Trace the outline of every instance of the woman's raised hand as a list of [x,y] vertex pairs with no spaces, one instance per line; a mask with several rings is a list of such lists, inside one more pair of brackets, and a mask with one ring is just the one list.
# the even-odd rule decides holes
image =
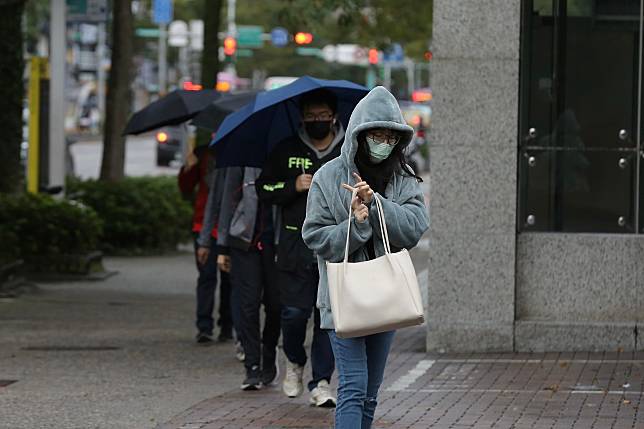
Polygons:
[[[363,223],[368,217],[369,210],[367,206],[363,202],[361,198],[356,194],[353,198],[351,203],[351,207],[353,212],[356,219],[359,223]],[[358,189],[346,184],[342,184],[343,188],[353,193]]]
[[354,172],[353,175],[357,181],[353,188],[357,188],[358,196],[364,204],[369,204],[373,198],[374,192],[366,181],[363,181],[360,175]]

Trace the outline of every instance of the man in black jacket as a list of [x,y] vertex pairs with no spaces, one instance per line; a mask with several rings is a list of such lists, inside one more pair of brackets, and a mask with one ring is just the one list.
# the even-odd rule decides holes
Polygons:
[[298,397],[303,391],[303,370],[307,360],[304,344],[308,320],[314,311],[314,334],[311,349],[312,379],[308,384],[311,404],[318,406],[335,406],[336,400],[330,391],[329,384],[334,368],[334,359],[328,335],[320,329],[319,311],[315,307],[319,274],[315,257],[302,240],[301,229],[305,217],[307,196],[314,173],[325,163],[339,156],[344,136],[344,129],[336,117],[337,101],[333,93],[327,90],[320,89],[304,94],[300,101],[302,124],[297,135],[283,141],[272,151],[256,184],[257,194],[263,202],[276,205],[281,209],[281,225],[276,234],[278,240],[277,253],[277,266],[279,270],[280,296],[282,305],[281,320],[284,351],[287,358],[286,374],[282,388],[287,397]]

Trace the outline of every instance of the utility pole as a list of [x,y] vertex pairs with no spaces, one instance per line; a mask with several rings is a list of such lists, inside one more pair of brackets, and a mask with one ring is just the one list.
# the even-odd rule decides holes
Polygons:
[[408,57],[405,62],[407,77],[407,87],[408,97],[411,99],[412,94],[415,89],[415,64],[413,60]]
[[50,48],[49,52],[50,72],[49,97],[49,176],[47,182],[48,187],[64,186],[65,178],[65,131],[64,127],[65,101],[65,94],[64,90],[65,82],[66,36],[66,0],[50,0]]
[[97,86],[96,90],[98,110],[100,114],[99,129],[102,129],[102,123],[104,122],[105,108],[105,89],[106,75],[103,66],[103,61],[105,57],[106,35],[106,26],[104,22],[98,23],[97,46],[96,52],[97,62]]
[[167,24],[163,23],[159,23],[159,36],[158,59],[158,91],[160,95],[165,95],[167,88]]
[[[227,0],[227,35],[236,39],[237,37],[237,32],[235,20],[236,0]],[[237,77],[234,59],[233,57],[226,67],[226,72],[230,73],[234,79]]]
[[383,86],[389,90],[391,90],[391,63],[387,61],[383,64],[384,75],[383,76]]

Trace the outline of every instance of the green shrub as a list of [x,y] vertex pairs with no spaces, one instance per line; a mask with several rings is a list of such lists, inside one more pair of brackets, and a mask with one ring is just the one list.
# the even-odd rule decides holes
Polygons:
[[94,209],[103,222],[104,228],[101,247],[104,251],[114,254],[129,254],[156,253],[176,249],[177,244],[190,240],[192,210],[190,204],[183,199],[178,189],[175,177],[141,177],[139,178],[128,178],[116,183],[102,182],[93,180],[85,181],[70,181],[67,187],[69,196]]
[[92,209],[72,201],[58,200],[46,195],[16,195],[0,194],[0,259],[7,261],[22,259],[30,266],[40,266],[63,255],[81,255],[97,249],[102,229],[101,221]]

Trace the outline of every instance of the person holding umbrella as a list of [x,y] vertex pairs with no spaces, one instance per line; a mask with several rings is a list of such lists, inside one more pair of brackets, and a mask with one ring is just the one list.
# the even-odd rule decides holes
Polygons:
[[292,398],[299,396],[303,390],[303,370],[308,358],[304,346],[308,322],[313,312],[314,316],[314,331],[311,349],[312,379],[308,384],[311,404],[317,406],[335,406],[336,400],[330,391],[329,385],[334,368],[334,359],[329,338],[320,328],[320,315],[315,306],[319,277],[316,259],[301,238],[301,229],[306,211],[306,201],[313,175],[323,164],[339,155],[344,136],[344,128],[336,118],[337,100],[333,93],[325,89],[318,89],[302,95],[299,101],[302,121],[298,134],[286,139],[277,145],[270,154],[261,174],[254,184],[261,202],[278,206],[281,212],[281,224],[278,231],[277,264],[279,275],[281,310],[281,322],[284,352],[287,358],[286,373],[282,386],[283,393]]
[[[219,255],[218,259],[221,269],[231,269],[232,294],[234,298],[238,290],[241,310],[240,327],[243,345],[246,356],[246,378],[242,384],[242,389],[256,389],[277,380],[276,347],[280,332],[280,306],[274,250],[274,231],[281,233],[280,229],[275,229],[272,220],[279,220],[267,203],[258,202],[255,183],[271,152],[284,139],[299,135],[301,108],[298,102],[303,95],[317,89],[326,88],[337,96],[337,117],[339,122],[345,123],[356,104],[368,91],[365,87],[348,81],[320,79],[308,76],[303,76],[290,84],[276,89],[257,94],[253,100],[235,112],[228,114],[219,127],[210,146],[216,150],[218,167],[226,169],[226,181],[220,216],[218,244],[226,246],[230,249],[230,256]],[[306,172],[311,167],[306,161],[295,159],[291,160],[305,174],[299,184],[305,186],[311,179]],[[266,314],[264,329],[260,336],[259,311],[263,301]],[[324,121],[318,120],[317,130],[323,133]],[[205,218],[211,217],[207,210]]]

